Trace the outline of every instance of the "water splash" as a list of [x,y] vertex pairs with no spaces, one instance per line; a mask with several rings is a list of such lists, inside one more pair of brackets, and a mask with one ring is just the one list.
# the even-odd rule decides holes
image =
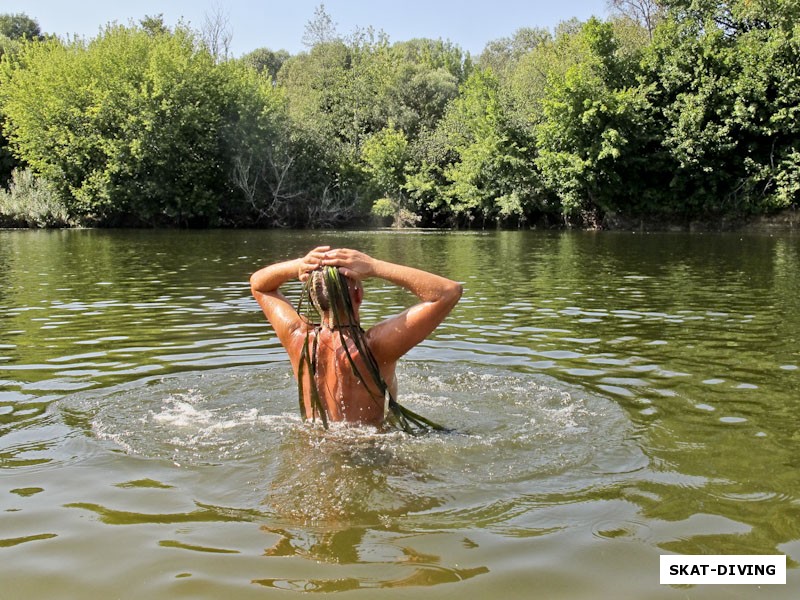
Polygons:
[[408,362],[398,371],[403,401],[414,410],[421,410],[454,430],[450,433],[432,433],[417,437],[398,432],[380,433],[375,428],[336,424],[328,430],[302,421],[297,413],[295,384],[285,365],[271,364],[258,369],[228,369],[164,376],[88,393],[77,401],[73,395],[69,409],[85,412],[93,435],[135,456],[167,460],[186,468],[222,465],[246,469],[248,481],[259,481],[259,509],[289,523],[387,523],[418,514],[423,521],[430,515],[455,525],[466,518],[497,522],[507,518],[515,503],[502,499],[534,484],[541,491],[590,488],[602,474],[629,472],[641,467],[643,459],[635,447],[624,444],[630,425],[624,411],[611,401],[536,374],[474,366]]

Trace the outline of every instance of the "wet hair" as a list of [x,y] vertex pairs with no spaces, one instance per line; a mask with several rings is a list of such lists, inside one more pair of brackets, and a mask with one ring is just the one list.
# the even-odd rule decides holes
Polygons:
[[[350,310],[355,302],[351,291],[360,287],[360,282],[351,279],[341,274],[338,270],[331,267],[331,271],[320,269],[313,271],[310,276],[310,281],[308,285],[308,298],[311,304],[320,316],[335,308],[337,313],[334,317],[338,325],[357,323],[355,310]],[[345,293],[349,295],[348,300],[344,298]],[[339,291],[338,295],[333,289]]]
[[312,272],[310,276],[309,293],[309,300],[318,313],[322,314],[330,310],[330,302],[328,290],[323,272],[321,269]]
[[[303,299],[307,299],[321,319],[325,313],[330,313],[333,327],[338,333],[342,347],[353,372],[368,390],[378,389],[379,393],[370,392],[374,401],[384,407],[385,419],[405,432],[414,434],[432,429],[441,431],[445,428],[400,405],[394,398],[380,371],[379,366],[366,341],[364,332],[358,324],[350,291],[350,280],[335,267],[325,267],[312,272],[306,282],[297,311],[301,315]],[[318,345],[318,335],[311,340],[311,330],[319,330],[320,324],[308,327],[300,358],[297,376],[300,410],[303,418],[308,419],[305,408],[303,375],[306,368],[309,372],[312,421],[318,413],[324,427],[328,426],[326,409],[322,404],[316,382],[316,372]],[[354,359],[345,335],[362,359],[360,369]],[[309,325],[314,321],[306,319]],[[367,385],[369,379],[373,385]]]

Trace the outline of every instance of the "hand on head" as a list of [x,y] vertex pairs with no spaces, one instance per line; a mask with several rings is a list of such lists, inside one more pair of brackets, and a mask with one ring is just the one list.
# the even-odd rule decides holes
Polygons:
[[373,275],[373,267],[374,259],[366,254],[355,250],[344,248],[333,249],[329,246],[318,246],[309,252],[301,259],[301,263],[298,269],[298,277],[301,282],[305,282],[312,272],[326,266],[337,267],[344,276],[357,281],[369,278]]
[[345,276],[356,281],[360,281],[368,278],[373,275],[373,271],[374,259],[366,254],[355,250],[344,248],[337,248],[339,249],[328,250],[323,253],[322,265],[338,267],[341,273]]
[[330,250],[330,246],[318,246],[309,252],[301,259],[301,263],[298,269],[298,278],[301,282],[305,282],[313,271],[317,270],[323,266],[323,258],[326,252]]

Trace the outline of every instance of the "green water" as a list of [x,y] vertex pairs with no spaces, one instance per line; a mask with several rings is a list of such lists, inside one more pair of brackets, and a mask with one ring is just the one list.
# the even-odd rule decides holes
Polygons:
[[[90,231],[0,233],[0,599],[215,598],[291,597],[292,592],[339,592],[342,597],[417,598],[596,598],[794,598],[798,594],[800,551],[800,238],[789,235],[652,235],[516,232],[168,232]],[[358,248],[375,256],[432,270],[464,283],[465,296],[441,328],[405,358],[399,369],[401,402],[457,432],[417,437],[341,428],[326,433],[299,423],[295,388],[285,356],[248,291],[247,276],[265,263],[297,256],[320,243]],[[789,566],[786,586],[659,586],[660,553],[709,554],[786,554]],[[366,326],[411,304],[407,292],[369,280],[362,317]]]

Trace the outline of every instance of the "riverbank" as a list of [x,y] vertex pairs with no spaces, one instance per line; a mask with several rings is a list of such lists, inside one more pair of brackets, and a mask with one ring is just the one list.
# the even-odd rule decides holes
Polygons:
[[[514,226],[502,226],[451,227],[433,228],[443,231],[472,230],[512,230],[516,229],[557,230],[563,229],[643,232],[670,232],[674,233],[687,232],[729,232],[733,231],[754,232],[787,232],[800,230],[800,210],[795,207],[771,214],[746,217],[730,217],[724,216],[714,219],[686,219],[682,220],[671,217],[633,217],[610,213],[601,217],[595,214],[582,216],[577,219],[556,221],[550,216],[525,225],[518,223]],[[86,227],[76,226],[70,227],[48,221],[25,221],[6,218],[0,213],[0,230],[29,229],[80,229]],[[350,224],[339,229],[395,229],[378,222],[376,218],[354,219]],[[188,229],[265,229],[265,227],[188,227]],[[180,227],[154,227],[148,229],[185,229]],[[401,228],[409,231],[416,228]]]
[[691,219],[684,220],[648,218],[632,218],[619,215],[607,214],[602,221],[601,229],[615,231],[650,232],[718,232],[733,231],[756,232],[782,232],[800,230],[800,212],[795,208],[789,208],[773,214],[757,215],[746,217],[730,217],[724,216],[714,219],[695,220]]

